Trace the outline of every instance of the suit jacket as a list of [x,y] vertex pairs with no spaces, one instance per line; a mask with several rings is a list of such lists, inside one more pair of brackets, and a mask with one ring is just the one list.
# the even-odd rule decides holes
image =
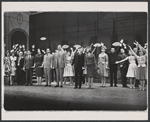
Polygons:
[[[128,62],[129,64],[128,60],[126,61],[125,61],[119,64],[120,68],[127,68],[128,66]],[[125,54],[120,54],[119,56],[118,54],[117,60],[119,61],[124,59],[128,56]]]
[[79,70],[77,71],[82,71],[82,67],[84,67],[84,56],[86,56],[82,53],[83,54],[79,54],[76,52],[74,56],[74,58],[72,64],[73,65],[75,65],[73,66]]
[[45,54],[44,57],[43,64],[44,68],[51,68],[53,65],[53,55],[51,54],[47,54],[49,55]]
[[118,54],[121,48],[122,47],[117,47],[116,51],[113,53],[109,52],[108,54],[109,60],[109,65],[114,65],[117,60]]
[[59,67],[62,68],[66,67],[65,66],[66,57],[64,52],[58,52],[54,54],[53,59],[53,66],[55,69]]
[[[16,64],[17,69],[18,67],[23,68],[24,64],[24,57],[21,57],[20,61],[19,62],[19,57],[17,57]],[[19,65],[18,66],[18,64],[19,64]]]
[[34,56],[30,56],[32,57],[30,59],[27,55],[24,60],[24,68],[26,69],[30,69],[34,64]]

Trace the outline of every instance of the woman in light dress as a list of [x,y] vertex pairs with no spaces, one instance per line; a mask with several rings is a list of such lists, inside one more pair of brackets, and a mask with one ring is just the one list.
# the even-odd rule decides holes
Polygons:
[[13,51],[11,57],[10,55],[11,65],[11,72],[10,76],[11,74],[10,79],[10,85],[13,85],[14,80],[16,73],[16,63],[17,57],[16,57],[14,52]]
[[129,65],[126,77],[129,79],[130,83],[130,88],[132,88],[132,89],[136,87],[134,87],[135,83],[136,72],[137,70],[136,59],[132,52],[130,50],[129,52],[129,56],[124,59],[120,61],[115,62],[118,63],[116,64],[123,62],[127,60],[129,61]]
[[143,90],[144,92],[145,88],[145,82],[147,79],[147,68],[146,61],[147,63],[146,55],[144,55],[144,52],[141,48],[139,51],[139,56],[136,54],[134,52],[130,46],[129,47],[130,49],[132,53],[133,53],[137,60],[138,64],[136,74],[136,79],[138,79],[139,80],[141,85],[140,90]]
[[104,46],[101,47],[101,52],[98,57],[98,72],[101,78],[101,83],[102,83],[101,87],[105,87],[106,85],[106,77],[108,77],[108,55],[105,53],[106,47]]
[[74,72],[72,64],[71,66],[72,60],[72,55],[69,50],[66,54],[66,58],[64,72],[63,76],[64,78],[64,83],[65,85],[68,77],[70,80],[70,86],[72,84],[73,86],[73,81],[72,77],[74,76]]

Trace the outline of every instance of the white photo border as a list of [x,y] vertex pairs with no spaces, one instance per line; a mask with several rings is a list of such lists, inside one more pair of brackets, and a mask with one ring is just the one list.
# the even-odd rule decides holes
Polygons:
[[[13,12],[17,11],[21,12],[26,11],[55,11],[59,12],[64,11],[75,11],[98,12],[96,11],[103,12],[147,12],[148,14],[148,2],[2,2],[1,4],[2,9],[1,14],[2,21],[1,25],[2,29],[1,34],[2,34],[1,43],[2,54],[1,55],[3,59],[4,53],[3,55],[4,49],[4,12]],[[2,59],[1,66],[1,70],[2,76],[1,83],[2,89],[1,93],[2,99],[2,104],[1,113],[2,120],[148,120],[148,108],[144,111],[92,111],[6,111],[4,108],[4,80],[3,76],[4,76],[3,70],[4,72],[3,65],[3,61]],[[148,29],[147,31],[147,39],[148,37]],[[148,99],[148,91],[147,93],[147,101]]]

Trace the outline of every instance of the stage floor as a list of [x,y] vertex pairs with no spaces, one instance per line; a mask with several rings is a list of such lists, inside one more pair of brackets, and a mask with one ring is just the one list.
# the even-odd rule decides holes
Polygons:
[[106,87],[100,87],[100,83],[94,83],[94,89],[88,89],[87,90],[88,86],[83,84],[82,89],[74,89],[74,86],[66,84],[63,88],[55,88],[55,83],[56,82],[52,83],[52,87],[44,87],[44,83],[42,84],[43,86],[19,86],[13,85],[15,86],[5,86],[4,89],[4,106],[5,110],[101,110],[99,111],[106,110],[114,110],[112,111],[119,110],[146,110],[147,108],[147,91],[139,91],[138,89],[134,89],[124,88],[119,83],[118,87],[109,87],[108,83]]

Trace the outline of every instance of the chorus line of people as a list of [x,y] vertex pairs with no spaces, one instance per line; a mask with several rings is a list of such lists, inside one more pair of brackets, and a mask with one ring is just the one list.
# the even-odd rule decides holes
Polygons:
[[63,49],[59,44],[55,52],[51,52],[50,48],[46,48],[46,52],[40,49],[37,49],[37,55],[33,56],[31,51],[26,51],[26,53],[19,51],[15,57],[15,51],[11,51],[11,57],[9,51],[6,51],[5,60],[5,84],[13,85],[15,77],[18,85],[27,85],[25,86],[32,85],[33,68],[35,70],[35,74],[37,78],[37,85],[41,85],[43,74],[44,74],[46,84],[45,87],[47,86],[51,87],[52,86],[51,82],[53,82],[55,77],[56,83],[55,87],[63,87],[66,83],[67,79],[69,79],[70,85],[75,85],[74,89],[78,88],[81,89],[83,80],[84,80],[89,89],[93,89],[93,84],[96,70],[100,78],[101,83],[101,87],[106,87],[106,80],[109,76],[110,80],[110,87],[117,87],[117,71],[119,66],[121,75],[121,79],[122,87],[127,87],[127,80],[129,80],[131,89],[135,88],[136,84],[139,84],[138,81],[140,81],[140,86],[140,90],[145,90],[145,83],[147,79],[147,49],[143,48],[140,44],[136,42],[136,46],[133,50],[129,45],[124,46],[121,42],[120,45],[111,47],[110,52],[106,52],[107,48],[102,43],[100,47],[101,51],[97,58],[95,57],[94,52],[98,46],[95,46],[93,50],[92,49],[93,44],[84,48],[80,46],[76,47],[74,51],[73,48]]

